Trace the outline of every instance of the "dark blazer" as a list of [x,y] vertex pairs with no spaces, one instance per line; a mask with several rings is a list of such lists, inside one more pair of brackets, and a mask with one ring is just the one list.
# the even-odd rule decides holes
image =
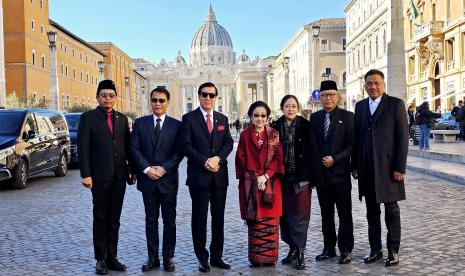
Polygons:
[[[309,181],[311,186],[318,186],[324,183],[320,164],[321,162],[319,157],[317,145],[313,134],[311,130],[311,122],[300,116],[296,116],[296,129],[294,147],[296,174],[296,178],[298,182]],[[278,120],[274,121],[270,126],[279,131],[280,139],[283,144],[283,150],[285,149],[284,142],[284,127],[285,117],[281,116]],[[283,152],[284,156],[287,153]]]
[[324,172],[325,181],[329,183],[350,183],[350,174],[351,170],[350,163],[350,156],[351,156],[354,144],[354,114],[346,110],[337,107],[333,111],[331,121],[326,139],[325,140],[324,133],[325,110],[320,110],[312,114],[310,119],[313,132],[317,142],[320,155],[320,160],[325,156],[332,156],[334,163],[333,167],[327,168],[320,162],[321,165]]
[[[404,183],[395,181],[393,177],[394,170],[405,174],[408,149],[408,122],[405,110],[404,102],[400,99],[384,94],[380,102],[374,115],[372,130],[374,171],[376,196],[378,203],[393,202],[406,199]],[[367,98],[356,103],[355,112],[355,145],[352,158],[352,167],[358,171],[359,197],[360,200],[366,193],[365,187],[370,183],[363,183],[363,178],[364,170],[362,156],[363,152],[363,139],[365,131],[367,127],[367,117],[369,114],[369,100]]]
[[[143,192],[152,192],[156,185],[162,193],[177,193],[178,189],[178,167],[183,157],[181,153],[179,142],[181,122],[173,118],[166,116],[157,141],[155,135],[154,115],[148,115],[135,120],[131,140],[131,149],[133,162],[137,173],[137,189]],[[152,180],[143,172],[146,168],[151,166],[162,166],[167,172],[163,177],[158,180]]]
[[115,110],[113,116],[113,136],[111,133],[106,121],[106,115],[104,110],[98,107],[96,109],[83,113],[80,118],[80,123],[78,129],[78,154],[81,177],[83,178],[91,176],[94,182],[105,182],[114,179],[125,179],[129,173],[130,155],[130,133],[127,116]]
[[[207,128],[206,123],[200,108],[197,109],[182,116],[182,145],[183,153],[188,159],[187,177],[186,184],[192,188],[203,189],[208,188],[213,181],[219,187],[226,187],[228,184],[227,156],[231,153],[234,143],[229,130],[228,118],[224,115],[215,111],[213,113],[214,121],[212,134],[210,135]],[[207,159],[218,155],[221,159],[220,164],[220,168],[217,173],[213,173],[207,170],[204,166]]]

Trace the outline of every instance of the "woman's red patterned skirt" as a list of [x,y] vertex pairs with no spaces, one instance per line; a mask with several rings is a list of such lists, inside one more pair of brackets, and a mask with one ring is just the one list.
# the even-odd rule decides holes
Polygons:
[[276,263],[278,259],[279,233],[279,218],[263,218],[256,221],[247,221],[248,227],[249,245],[248,243],[249,255],[249,261],[254,265],[271,265]]

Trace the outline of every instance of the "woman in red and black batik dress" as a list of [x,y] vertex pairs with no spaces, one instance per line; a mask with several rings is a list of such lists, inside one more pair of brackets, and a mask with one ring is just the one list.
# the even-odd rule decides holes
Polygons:
[[282,149],[279,139],[279,133],[267,125],[267,121],[270,114],[270,109],[264,102],[258,101],[250,106],[248,113],[252,124],[241,133],[236,156],[236,176],[239,181],[239,195],[241,216],[246,222],[248,227],[249,247],[249,260],[252,266],[273,265],[277,262],[278,256],[279,234],[279,222],[282,211],[282,196],[280,179],[284,172]]

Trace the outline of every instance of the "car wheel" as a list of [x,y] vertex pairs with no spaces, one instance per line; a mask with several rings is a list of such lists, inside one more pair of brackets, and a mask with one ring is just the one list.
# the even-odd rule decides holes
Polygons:
[[13,182],[12,185],[14,189],[22,189],[26,188],[27,182],[28,170],[28,166],[27,162],[23,159],[19,159],[19,161],[15,169],[15,177]]
[[67,171],[67,160],[66,155],[62,153],[60,156],[60,160],[58,165],[54,171],[55,176],[62,177],[66,175]]

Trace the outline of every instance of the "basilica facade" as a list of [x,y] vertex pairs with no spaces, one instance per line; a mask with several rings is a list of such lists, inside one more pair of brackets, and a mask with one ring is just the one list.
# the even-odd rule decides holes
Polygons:
[[171,116],[179,118],[184,114],[193,110],[199,106],[197,91],[199,86],[205,82],[213,82],[218,89],[215,110],[228,116],[231,121],[237,119],[243,120],[248,107],[253,102],[257,100],[268,101],[267,74],[274,63],[275,57],[270,57],[263,59],[256,57],[252,59],[247,56],[244,50],[237,58],[233,46],[233,42],[227,30],[218,23],[216,16],[211,6],[210,6],[204,23],[193,36],[188,63],[179,51],[174,60],[168,62],[163,58],[157,63],[152,63],[142,59],[135,59],[136,71],[147,78],[148,91],[160,86],[164,87],[171,92],[171,102],[168,112]]

